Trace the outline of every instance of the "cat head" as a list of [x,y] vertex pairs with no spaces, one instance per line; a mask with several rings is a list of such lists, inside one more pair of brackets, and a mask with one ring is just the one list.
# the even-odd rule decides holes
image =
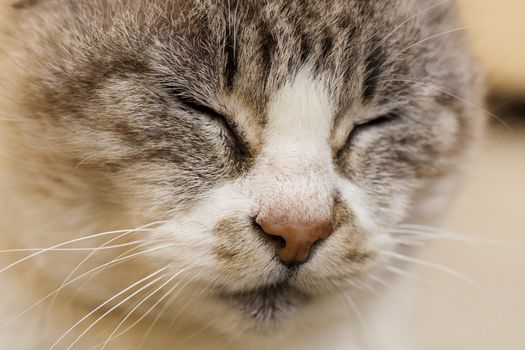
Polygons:
[[[11,98],[3,104],[25,122],[10,124],[4,137],[14,158],[27,160],[27,165],[11,162],[11,180],[22,196],[19,205],[34,214],[17,232],[25,240],[50,245],[103,231],[139,228],[92,238],[92,246],[126,244],[126,248],[107,249],[92,255],[86,264],[97,267],[105,262],[135,254],[133,261],[124,261],[97,283],[83,286],[81,297],[106,300],[121,288],[153,271],[162,271],[168,288],[178,283],[176,305],[190,304],[188,315],[202,321],[215,311],[242,329],[262,329],[290,321],[317,300],[355,289],[355,284],[381,272],[401,247],[392,232],[399,224],[438,217],[460,164],[465,160],[483,121],[474,107],[480,99],[477,76],[449,5],[427,1],[197,1],[80,1],[50,0],[20,3],[17,7],[18,27],[12,36],[21,38],[12,71]],[[78,262],[53,264],[53,257],[41,256],[40,269],[54,270],[47,275],[62,280]],[[35,237],[35,227],[46,232]]]

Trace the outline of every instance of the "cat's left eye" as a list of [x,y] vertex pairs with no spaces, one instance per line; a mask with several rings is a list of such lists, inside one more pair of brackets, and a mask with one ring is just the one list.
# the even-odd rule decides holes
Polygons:
[[205,105],[192,98],[182,95],[184,94],[173,94],[176,99],[188,109],[199,114],[204,115],[212,119],[220,124],[223,129],[228,134],[229,142],[236,152],[242,155],[246,154],[246,145],[242,138],[239,134],[236,127],[230,123],[226,117],[212,108]]
[[388,113],[380,116],[357,124],[353,127],[348,136],[344,146],[337,152],[337,157],[340,158],[344,156],[350,150],[353,143],[357,135],[369,129],[381,126],[391,122],[398,117],[395,113]]

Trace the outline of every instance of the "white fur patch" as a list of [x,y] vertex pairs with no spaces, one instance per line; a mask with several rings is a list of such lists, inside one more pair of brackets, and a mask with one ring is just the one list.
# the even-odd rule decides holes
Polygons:
[[[328,94],[321,81],[313,80],[309,68],[303,68],[295,77],[293,81],[289,82],[279,90],[270,103],[265,138],[265,153],[295,151],[301,153],[326,150],[334,113],[333,105]],[[275,146],[287,146],[287,149],[279,149]],[[302,146],[308,147],[303,150]]]
[[314,220],[322,220],[331,214],[334,172],[331,157],[329,140],[334,114],[333,105],[328,94],[321,81],[314,80],[308,68],[303,68],[295,77],[278,91],[270,102],[267,125],[265,131],[262,150],[255,167],[251,172],[249,192],[260,206],[260,216],[284,217],[291,220],[309,221]]

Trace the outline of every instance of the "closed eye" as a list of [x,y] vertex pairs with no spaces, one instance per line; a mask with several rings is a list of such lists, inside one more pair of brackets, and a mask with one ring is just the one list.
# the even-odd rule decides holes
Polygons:
[[337,152],[337,159],[340,160],[345,157],[350,150],[357,135],[368,130],[372,128],[378,127],[391,122],[397,118],[397,114],[393,113],[389,113],[355,125],[351,131],[346,141],[344,146]]
[[212,108],[205,105],[177,90],[170,88],[169,90],[172,96],[174,97],[189,110],[208,117],[220,123],[222,128],[226,131],[229,145],[240,156],[247,156],[248,152],[247,144],[239,134],[236,127],[231,124],[228,121],[226,117]]

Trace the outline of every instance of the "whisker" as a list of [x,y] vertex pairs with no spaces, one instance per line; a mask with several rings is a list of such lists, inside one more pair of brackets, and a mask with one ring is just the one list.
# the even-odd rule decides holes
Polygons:
[[[72,277],[81,267],[85,263],[95,254],[101,250],[95,250],[92,252],[87,256],[72,270],[64,280],[61,285],[62,286],[66,284]],[[106,245],[111,243],[119,239],[128,235],[136,232],[135,230],[131,230],[121,234],[118,236],[111,239],[100,246],[98,247],[103,249]],[[50,304],[51,305],[53,305],[55,300],[59,293],[57,292],[53,298]],[[152,224],[148,224],[138,228],[138,230],[143,229],[144,229],[150,226]]]
[[[184,268],[171,277],[159,287],[158,287],[141,301],[131,310],[117,326],[102,346],[101,350],[104,350],[109,343],[116,337],[114,337],[117,332],[121,327],[138,308],[142,305],[154,295],[176,278],[181,274],[189,268]],[[119,336],[124,334],[138,324],[141,320],[147,316],[147,313],[142,315],[140,319],[134,323],[123,332],[120,333]],[[164,298],[168,296],[177,286],[176,284],[169,292],[165,294]],[[162,299],[156,302],[150,310],[150,311],[163,300]]]
[[374,47],[374,49],[370,52],[375,52],[384,42],[399,30],[405,26],[407,24],[421,16],[426,14],[432,11],[438,7],[443,5],[449,2],[449,0],[445,0],[440,2],[439,2],[411,16],[402,22],[398,25],[390,32],[386,35],[382,37],[382,39],[378,45]]
[[[186,302],[184,306],[174,315],[172,320],[170,324],[169,325],[169,329],[173,329],[174,334],[180,327],[180,323],[177,327],[173,328],[173,327],[177,320],[179,316],[183,313],[186,308],[190,306],[192,302],[204,293],[207,292],[208,288],[216,281],[216,278],[210,280],[205,287],[202,288],[190,298],[190,300]],[[196,278],[192,278],[191,280],[186,283],[188,284]]]
[[386,281],[378,276],[377,276],[373,274],[369,274],[371,275],[367,276],[369,279],[379,284],[389,291],[392,295],[395,295],[397,299],[402,301],[406,303],[405,297],[399,290],[395,288],[390,284]]
[[[178,283],[174,286],[168,291],[151,307],[136,321],[130,326],[112,338],[115,339],[126,333],[131,329],[134,327],[150,314],[154,309],[164,301],[167,297],[173,293],[180,283]],[[138,349],[140,349],[142,344],[142,341],[139,345]]]
[[55,249],[43,248],[31,248],[4,250],[0,250],[0,254],[14,253],[25,252],[37,252],[41,251],[56,252],[87,252],[103,250],[111,250],[130,246],[135,244],[144,242],[144,240],[139,240],[135,241],[129,242],[123,244],[107,246],[102,248],[101,247],[79,248],[59,248]]
[[393,287],[389,284],[383,279],[375,275],[371,274],[368,276],[367,276],[369,279],[385,287],[386,288],[390,289]]
[[[117,262],[122,262],[141,255],[146,254],[150,252],[162,249],[173,246],[173,244],[169,244],[171,245],[166,245],[146,250],[142,252],[137,253],[127,256],[121,258],[117,260],[113,260],[109,262],[95,268],[81,275],[70,281],[66,284],[59,288],[62,289],[69,285],[86,276],[96,271],[103,269],[108,266]],[[57,289],[52,292],[48,294],[25,310],[17,316],[8,322],[4,326],[6,327],[12,324],[46,300],[55,294],[59,289]]]
[[[156,243],[161,242],[165,242],[165,240],[152,240],[134,247],[121,254],[115,258],[110,261],[108,266],[105,266],[98,270],[93,273],[88,279],[83,282],[71,296],[68,301],[63,307],[63,311],[65,311],[78,294],[83,288],[85,286],[89,283],[100,273],[105,270],[119,265],[125,262],[130,259],[122,259],[120,258],[125,257],[130,253],[143,247]],[[140,255],[135,254],[135,256],[128,256],[132,258]]]
[[401,277],[406,278],[412,279],[418,282],[423,285],[430,287],[430,289],[435,290],[442,291],[441,287],[436,284],[430,282],[426,280],[419,275],[393,266],[387,266],[386,269],[389,273],[395,274]]
[[142,349],[145,343],[151,332],[157,323],[170,305],[174,302],[176,298],[183,289],[193,281],[199,277],[203,270],[203,269],[200,271],[193,277],[188,281],[175,293],[170,298],[157,315],[143,337],[139,346],[138,349]]
[[399,53],[403,53],[419,45],[436,38],[453,33],[473,28],[470,26],[463,26],[465,27],[460,27],[448,30],[428,37],[417,42],[407,47]]
[[[55,349],[58,344],[74,329],[84,321],[94,314],[99,310],[108,304],[112,301],[124,294],[128,291],[146,281],[158,275],[169,268],[165,266],[140,280],[134,283],[130,286],[121,291],[97,307],[89,313],[82,318],[65,332],[49,349],[50,350]],[[146,288],[152,285],[166,276],[166,274],[163,274],[148,283],[134,292],[109,310],[91,324],[88,328],[83,331],[67,349],[69,350],[91,329],[101,320],[116,308],[123,304]]]
[[508,241],[482,238],[472,237],[459,234],[445,230],[430,227],[414,225],[401,225],[401,229],[392,230],[391,233],[398,244],[414,247],[417,246],[425,246],[428,242],[435,241],[457,242],[465,244],[487,255],[494,256],[498,262],[501,258],[500,255],[487,248],[486,246],[494,247],[495,246],[506,249],[516,248],[516,241]]
[[472,286],[477,290],[483,295],[487,297],[493,301],[497,300],[485,290],[479,283],[459,272],[443,265],[419,259],[412,257],[407,256],[395,252],[382,250],[380,253],[396,260],[428,268],[445,273],[451,276]]
[[395,242],[401,245],[413,247],[422,247],[426,246],[427,241],[430,241],[430,239],[424,240],[419,239],[405,236],[397,236],[394,238]]
[[400,241],[424,245],[425,242],[434,241],[438,241],[442,240],[470,244],[485,245],[507,247],[511,247],[514,245],[510,242],[505,242],[494,240],[471,237],[451,235],[440,234],[436,233],[429,233],[421,232],[414,230],[396,230],[389,232],[392,234]]
[[[101,237],[119,233],[132,231],[137,232],[148,232],[153,231],[150,229],[140,228],[138,229],[109,231],[88,236],[78,238],[58,244],[40,251],[18,260],[11,264],[1,269],[0,270],[0,274],[15,266],[34,257],[38,256],[51,250],[59,248],[71,244],[84,241],[89,239]],[[165,222],[159,221],[143,226],[145,227],[152,226],[161,223],[167,223]]]
[[[468,235],[468,236],[444,229],[428,226],[409,224],[404,224],[399,226],[401,229],[392,231],[395,240],[402,245],[414,246],[416,242],[442,241],[463,243],[485,255],[490,256],[494,258],[493,264],[499,265],[503,271],[507,271],[508,267],[504,265],[501,252],[521,251],[521,248],[525,242],[521,240],[505,239],[479,238]],[[504,250],[498,253],[493,250],[495,246]]]
[[371,344],[370,340],[371,338],[370,334],[371,334],[367,325],[364,318],[358,308],[356,304],[349,294],[343,291],[343,295],[348,304],[351,308],[355,314],[363,330],[363,333],[367,344]]
[[403,317],[406,310],[415,305],[414,299],[409,298],[407,294],[403,294],[400,289],[393,285],[389,283],[384,279],[378,276],[371,274],[366,277],[371,281],[370,285],[375,284],[379,285],[379,289],[382,293],[377,291],[377,287],[372,289],[376,290],[376,295],[386,302],[388,302],[389,307],[392,308],[393,315],[396,317]]
[[[403,278],[408,278],[413,280],[419,283],[430,291],[434,293],[441,298],[445,298],[448,304],[454,304],[456,307],[451,308],[457,315],[461,317],[465,317],[465,321],[472,324],[472,315],[470,310],[463,304],[458,303],[457,296],[447,289],[442,286],[424,279],[420,275],[391,266],[386,269],[392,273],[400,276]],[[406,297],[400,299],[406,301]]]
[[353,287],[361,291],[362,292],[368,292],[377,293],[377,291],[372,288],[371,287],[370,285],[366,285],[362,283],[357,283],[357,281],[350,279],[346,279],[347,282]]
[[189,335],[176,344],[175,349],[184,349],[184,344],[185,344],[196,337],[207,329],[214,323],[219,319],[221,318],[221,315],[218,316],[212,319],[201,327],[200,329]]
[[426,86],[432,88],[458,100],[473,108],[477,109],[477,110],[487,114],[496,120],[500,123],[511,132],[515,133],[514,129],[506,122],[501,118],[486,109],[475,104],[459,96],[458,96],[451,92],[444,89],[433,84],[413,80],[405,79],[388,79],[383,82],[407,82]]
[[480,243],[494,245],[510,246],[514,246],[517,242],[512,240],[506,240],[487,238],[483,238],[464,235],[460,234],[444,229],[436,228],[427,226],[407,224],[399,225],[399,229],[392,230],[395,233],[404,233],[408,233],[412,235],[418,235],[430,237],[438,239],[444,238],[445,239],[467,242]]

